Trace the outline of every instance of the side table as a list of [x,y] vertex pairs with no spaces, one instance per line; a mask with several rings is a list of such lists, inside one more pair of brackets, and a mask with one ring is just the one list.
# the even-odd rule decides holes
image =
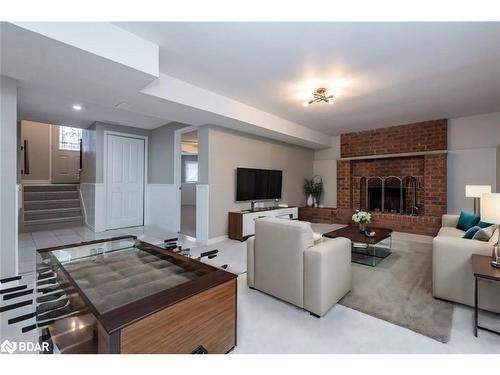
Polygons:
[[478,335],[478,329],[480,329],[496,334],[500,335],[500,332],[484,327],[480,326],[478,323],[478,283],[479,279],[481,279],[496,282],[500,285],[500,269],[491,266],[491,257],[482,255],[473,254],[471,258],[472,268],[473,273],[475,278],[474,295],[474,336],[477,337]]

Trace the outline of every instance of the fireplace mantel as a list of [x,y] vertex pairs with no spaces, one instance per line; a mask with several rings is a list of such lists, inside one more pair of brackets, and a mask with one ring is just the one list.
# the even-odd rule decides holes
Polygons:
[[439,150],[438,151],[434,151],[412,152],[407,153],[387,154],[371,155],[363,156],[338,158],[337,161],[346,161],[365,160],[375,159],[398,158],[406,157],[421,156],[430,155],[443,154],[447,154],[447,150]]

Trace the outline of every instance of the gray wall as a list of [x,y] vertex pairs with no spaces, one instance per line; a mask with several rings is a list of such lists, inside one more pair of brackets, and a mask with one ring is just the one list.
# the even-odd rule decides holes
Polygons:
[[17,88],[16,81],[8,77],[0,76],[0,110],[1,114],[0,119],[0,278],[16,275],[18,273],[17,232],[17,220],[16,203],[18,198],[17,187],[17,158],[18,154],[17,149],[18,128],[17,119]]
[[333,146],[331,148],[315,151],[314,158],[313,174],[321,176],[324,188],[324,192],[319,202],[326,207],[337,207],[337,159],[340,158],[340,135],[334,138]]
[[174,153],[175,149],[174,144],[174,132],[179,129],[180,129],[188,125],[173,122],[155,129],[151,132],[151,136],[149,140],[149,183],[156,184],[174,184]]
[[104,166],[104,131],[111,131],[128,134],[144,136],[148,137],[148,183],[153,183],[162,184],[173,183],[174,177],[174,131],[187,125],[175,123],[171,123],[152,130],[143,129],[99,122],[96,122],[86,129],[84,129],[82,142],[83,152],[83,166],[81,182],[86,183],[104,183],[104,178],[103,174]]
[[209,140],[210,126],[204,126],[199,128],[198,129],[198,184],[208,184],[209,172],[209,155],[208,157],[209,149]]
[[[50,181],[50,124],[41,123],[23,120],[21,123],[21,141],[28,140],[29,144],[29,158],[30,174],[23,174],[23,180],[41,180]],[[20,169],[25,167],[21,166]]]
[[104,167],[104,131],[111,131],[143,136],[148,136],[150,141],[151,137],[151,131],[149,130],[125,126],[118,125],[99,122],[96,122],[95,149],[96,150],[95,155],[97,162],[96,161],[95,177],[96,183],[103,183],[104,181],[103,171]]
[[458,213],[463,210],[473,211],[473,199],[465,197],[465,184],[484,185],[491,185],[493,192],[497,191],[498,168],[497,163],[497,148],[500,143],[500,112],[452,119],[448,120],[448,177],[447,181],[448,205],[448,213]]
[[[208,134],[208,156],[209,210],[209,239],[227,234],[228,218],[228,212],[248,208],[251,203],[235,203],[236,178],[235,173],[237,167],[276,169],[283,171],[283,179],[282,202],[291,205],[303,205],[305,200],[302,188],[304,178],[312,178],[314,153],[312,150],[245,134],[218,127],[209,127]],[[202,146],[200,142],[200,151],[202,151]],[[199,153],[201,163],[202,158]]]
[[88,128],[83,130],[82,139],[82,160],[81,183],[96,183],[96,124],[94,123]]

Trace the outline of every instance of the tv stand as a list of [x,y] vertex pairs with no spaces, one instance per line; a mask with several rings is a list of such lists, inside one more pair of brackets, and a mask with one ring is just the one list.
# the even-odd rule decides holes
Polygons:
[[286,219],[298,219],[298,207],[289,207],[283,208],[277,207],[255,208],[253,202],[250,210],[246,210],[230,212],[228,214],[228,238],[243,241],[255,234],[255,220],[264,217],[276,217]]

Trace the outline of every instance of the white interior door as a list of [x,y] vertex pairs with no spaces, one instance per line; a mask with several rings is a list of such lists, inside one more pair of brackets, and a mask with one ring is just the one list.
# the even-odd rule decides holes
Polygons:
[[113,229],[126,227],[143,225],[144,199],[144,175],[145,141],[141,139],[112,135],[108,134],[106,138],[107,152],[106,186],[107,192],[107,229]]
[[79,139],[80,137],[75,135],[72,140],[72,144],[62,144],[60,136],[61,126],[52,125],[52,174],[51,179],[52,183],[79,183],[79,168],[80,162]]

